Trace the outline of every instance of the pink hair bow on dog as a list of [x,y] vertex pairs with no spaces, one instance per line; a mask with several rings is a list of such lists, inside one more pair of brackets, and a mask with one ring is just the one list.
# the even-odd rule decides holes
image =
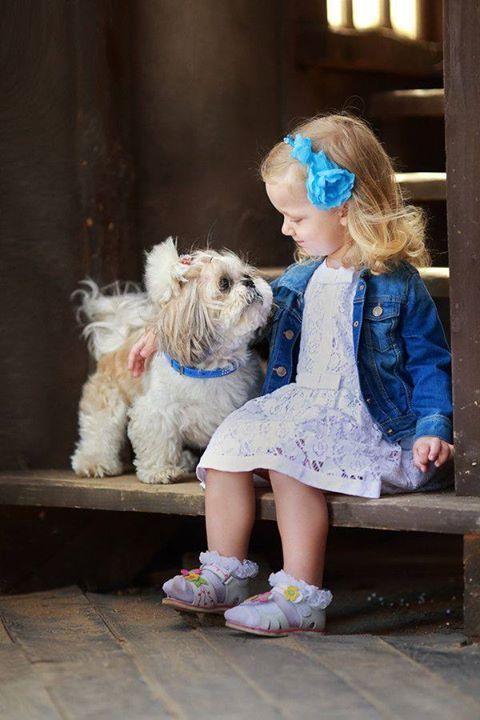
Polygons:
[[184,277],[189,268],[193,263],[193,257],[190,255],[181,255],[175,263],[172,268],[172,274],[178,281],[183,282],[187,282],[188,278]]

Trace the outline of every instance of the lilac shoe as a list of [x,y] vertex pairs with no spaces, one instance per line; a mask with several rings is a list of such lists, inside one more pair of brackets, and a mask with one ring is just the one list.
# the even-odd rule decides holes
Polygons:
[[321,589],[294,578],[282,570],[269,576],[269,580],[272,590],[249,598],[236,607],[225,611],[226,627],[258,635],[279,637],[299,632],[312,633],[325,633],[325,609],[330,603],[332,599],[332,594],[329,590]]
[[252,561],[223,556],[215,551],[206,551],[199,554],[200,567],[192,570],[182,570],[181,574],[163,583],[163,589],[168,596],[162,600],[162,604],[169,605],[178,610],[199,613],[222,613],[227,609],[234,607],[245,599],[249,594],[249,579],[256,576],[258,572],[258,565]]

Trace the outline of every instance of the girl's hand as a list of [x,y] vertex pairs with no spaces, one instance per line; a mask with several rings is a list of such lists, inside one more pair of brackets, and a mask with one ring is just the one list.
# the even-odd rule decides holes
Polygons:
[[444,440],[438,437],[430,436],[424,436],[417,439],[413,446],[413,464],[423,472],[427,471],[429,461],[434,461],[436,467],[439,467],[452,457],[454,446],[448,443]]
[[138,377],[146,370],[151,359],[157,349],[157,341],[155,329],[150,329],[145,331],[141,338],[133,345],[129,354],[127,366],[133,377]]

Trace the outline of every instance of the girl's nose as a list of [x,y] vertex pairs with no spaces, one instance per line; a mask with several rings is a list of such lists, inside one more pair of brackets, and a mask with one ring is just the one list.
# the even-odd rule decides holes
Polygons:
[[286,219],[284,219],[281,230],[282,234],[287,235],[291,235],[291,230],[289,221]]

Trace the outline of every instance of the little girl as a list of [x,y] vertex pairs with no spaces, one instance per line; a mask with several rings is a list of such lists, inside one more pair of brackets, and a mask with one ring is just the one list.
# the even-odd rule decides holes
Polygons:
[[[227,626],[249,633],[280,636],[293,632],[324,632],[326,609],[333,597],[322,585],[328,522],[325,490],[378,499],[383,494],[429,490],[446,484],[438,470],[452,455],[450,352],[435,307],[416,268],[430,262],[424,242],[425,217],[421,210],[403,203],[390,160],[369,127],[359,119],[342,113],[325,115],[304,123],[270,151],[260,168],[269,200],[283,217],[282,232],[294,239],[297,261],[273,282],[275,313],[269,329],[270,355],[262,394],[228,416],[214,434],[197,467],[197,476],[205,490],[206,527],[209,550],[200,554],[200,568],[181,573],[165,583],[166,603],[184,611],[224,612]],[[259,567],[247,557],[250,534],[255,519],[255,484],[272,485],[283,552],[283,569],[269,575],[271,590],[249,598],[249,578],[256,576]],[[148,333],[132,350],[128,366],[137,375],[156,344]]]

